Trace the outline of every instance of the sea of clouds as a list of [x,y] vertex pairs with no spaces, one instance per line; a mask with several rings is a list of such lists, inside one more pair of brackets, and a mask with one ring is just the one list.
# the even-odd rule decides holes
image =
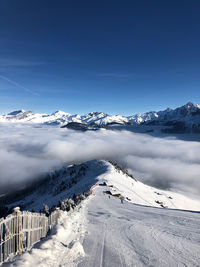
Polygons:
[[138,134],[125,131],[115,131],[105,130],[82,132],[77,132],[70,130],[53,127],[37,127],[32,125],[2,124],[0,126],[0,193],[4,192],[5,188],[13,188],[33,180],[53,169],[61,167],[66,164],[78,163],[94,159],[108,159],[117,162],[127,169],[139,180],[150,185],[161,188],[187,192],[196,194],[200,194],[200,142],[184,141],[178,140],[174,138],[162,138],[154,137],[143,134]]

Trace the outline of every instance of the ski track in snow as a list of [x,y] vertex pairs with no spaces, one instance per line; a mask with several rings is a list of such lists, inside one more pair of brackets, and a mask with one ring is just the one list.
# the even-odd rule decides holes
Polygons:
[[122,266],[167,266],[200,266],[200,230],[199,226],[200,222],[200,214],[196,213],[172,210],[148,207],[136,205],[127,202],[121,204],[120,199],[112,197],[109,200],[108,196],[104,195],[101,188],[95,189],[96,195],[93,200],[88,203],[88,225],[89,233],[84,237],[83,245],[86,255],[82,262],[78,265],[79,267],[90,266],[103,266],[107,267]]
[[90,197],[71,213],[62,212],[60,223],[54,233],[33,247],[31,251],[17,257],[4,265],[23,267],[29,266],[56,267],[65,266],[72,267],[76,266],[81,267],[105,267],[128,266],[171,267],[181,266],[196,267],[200,267],[200,212],[196,212],[166,209],[146,206],[125,202],[122,205],[119,198],[111,196],[110,198],[102,192],[111,188],[104,186],[98,186],[93,190],[95,195]]

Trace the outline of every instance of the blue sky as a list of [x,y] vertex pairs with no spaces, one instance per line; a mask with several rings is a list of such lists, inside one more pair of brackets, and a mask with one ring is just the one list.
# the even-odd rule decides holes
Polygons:
[[59,109],[71,113],[84,113],[92,111],[102,111],[112,114],[122,114],[127,115],[152,110],[158,110],[182,105],[189,101],[200,103],[200,1],[193,0],[189,1],[170,0],[166,1],[143,0],[137,1],[130,0],[125,1],[111,0],[107,1],[45,0],[38,1],[32,0],[17,1],[0,0],[0,113],[6,113],[11,110],[23,108],[37,112],[52,112]]

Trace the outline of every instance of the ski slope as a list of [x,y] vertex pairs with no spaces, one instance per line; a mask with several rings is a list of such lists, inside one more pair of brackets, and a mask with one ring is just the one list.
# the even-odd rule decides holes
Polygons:
[[200,230],[199,226],[200,220],[200,213],[196,213],[181,211],[141,206],[126,202],[123,205],[118,198],[112,197],[108,198],[108,196],[103,194],[102,188],[97,188],[93,199],[88,203],[88,212],[87,216],[88,222],[88,232],[83,241],[83,247],[86,255],[81,263],[79,263],[78,267],[91,266],[155,266],[167,266],[200,266]]
[[195,212],[165,209],[138,205],[126,202],[122,204],[120,199],[103,193],[106,188],[98,186],[94,190],[95,194],[85,201],[79,209],[70,214],[63,212],[60,223],[55,234],[51,236],[34,247],[31,251],[16,257],[9,263],[4,266],[16,266],[20,267],[35,266],[49,267],[64,266],[72,267],[76,266],[80,267],[103,266],[107,267],[126,266],[152,266],[156,267],[183,266],[200,266],[200,256],[199,252],[200,246],[200,212]]
[[[174,192],[165,191],[150,187],[136,180],[125,171],[118,166],[109,162],[102,160],[94,160],[79,165],[73,166],[73,172],[75,176],[85,166],[85,174],[83,174],[74,186],[75,191],[86,189],[90,186],[94,185],[93,194],[87,199],[71,213],[63,212],[59,224],[53,233],[41,242],[35,245],[32,250],[14,258],[10,262],[5,264],[5,266],[16,266],[20,267],[35,266],[49,267],[64,266],[72,267],[101,266],[113,267],[120,266],[147,266],[162,267],[177,266],[200,266],[200,204],[199,200],[195,200]],[[61,195],[54,196],[55,189],[53,184],[54,178],[47,188],[47,190],[50,201],[57,200]],[[57,173],[56,188],[64,178],[68,180],[68,169],[62,170]],[[36,200],[31,201],[36,208],[39,203],[39,194]],[[68,192],[68,194],[72,193],[72,188],[68,191],[61,191],[62,196]],[[163,202],[164,207],[169,206],[169,208],[164,208],[156,201]],[[42,196],[47,198],[44,189],[42,189]],[[29,195],[27,200],[29,200],[36,195]],[[125,197],[122,204],[120,197]],[[113,196],[117,193],[119,197]]]

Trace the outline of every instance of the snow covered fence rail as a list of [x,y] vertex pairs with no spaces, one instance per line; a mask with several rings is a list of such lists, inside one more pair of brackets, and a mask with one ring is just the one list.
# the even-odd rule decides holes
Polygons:
[[24,211],[21,212],[19,206],[13,210],[13,213],[9,215],[5,218],[0,218],[0,265],[8,259],[10,255],[15,255],[20,254],[24,251],[31,248],[33,244],[34,244],[47,235],[48,231],[52,229],[53,226],[57,224],[60,214],[60,209],[58,208],[49,215],[48,217],[44,214],[30,212]]
[[60,216],[61,211],[68,211],[72,210],[76,207],[78,207],[82,200],[86,198],[91,195],[91,191],[82,193],[80,196],[75,197],[75,193],[73,198],[77,200],[75,201],[72,199],[65,199],[59,203],[59,207],[57,207],[54,211],[50,212],[48,206],[44,204],[43,210],[46,214],[24,211],[20,211],[19,207],[14,208],[13,213],[4,218],[0,218],[0,265],[6,261],[10,257],[21,253],[29,249],[36,243],[46,236],[49,231],[54,225],[58,224],[58,220]]

